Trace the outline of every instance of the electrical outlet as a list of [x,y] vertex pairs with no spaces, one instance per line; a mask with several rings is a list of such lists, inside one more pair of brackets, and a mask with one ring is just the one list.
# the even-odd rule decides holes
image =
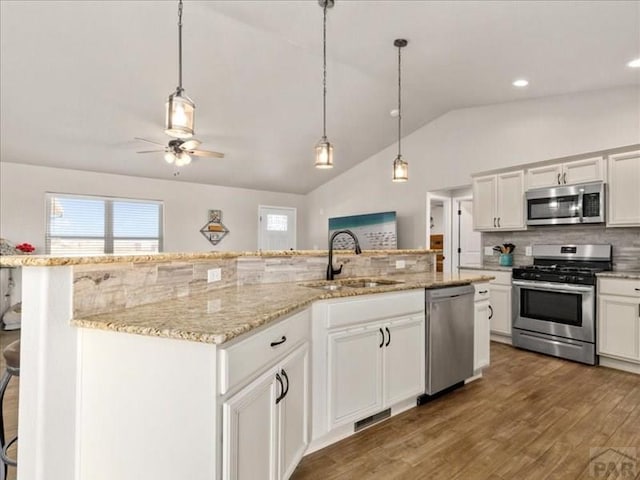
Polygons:
[[530,246],[526,246],[525,249],[525,255],[528,256],[532,256],[532,247]]
[[215,268],[213,269],[209,269],[207,273],[207,279],[208,283],[214,282],[221,281],[221,269],[219,268]]
[[406,267],[406,263],[405,260],[396,260],[396,261],[395,265],[396,269],[403,269]]
[[489,246],[490,247],[484,247],[484,255],[487,256],[493,256],[494,250],[493,252],[493,247]]

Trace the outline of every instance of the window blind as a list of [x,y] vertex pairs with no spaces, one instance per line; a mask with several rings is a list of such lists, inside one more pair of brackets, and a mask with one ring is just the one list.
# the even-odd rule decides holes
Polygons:
[[163,202],[119,198],[101,197],[48,193],[46,197],[47,222],[45,244],[47,253],[54,255],[94,255],[107,253],[128,254],[155,253],[163,250]]

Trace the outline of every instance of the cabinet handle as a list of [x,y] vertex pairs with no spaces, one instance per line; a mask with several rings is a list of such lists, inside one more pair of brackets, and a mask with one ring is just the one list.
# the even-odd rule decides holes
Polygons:
[[280,392],[282,392],[278,395],[277,396],[275,403],[277,404],[281,401],[283,397],[284,387],[282,380],[279,374],[280,373],[276,373],[276,379],[280,385]]
[[561,173],[558,173],[557,176],[557,184],[560,185],[561,183]]
[[288,395],[289,387],[289,380],[285,370],[281,368],[281,372],[282,376],[286,382],[286,386],[281,399],[283,399]]
[[494,312],[492,307],[490,304],[489,307],[488,307],[490,311],[489,321],[490,320],[494,317],[493,316]]
[[634,288],[634,290],[640,292],[640,288]]
[[379,332],[380,332],[382,338],[381,342],[379,346],[379,348],[382,348],[384,346],[385,340],[384,332],[383,332],[382,328],[379,328]]
[[391,339],[391,335],[389,330],[388,327],[385,327],[386,333],[387,331],[388,338],[387,343],[386,341],[385,347],[388,347],[390,343]]
[[270,345],[271,347],[275,347],[282,344],[287,341],[286,336],[283,335],[280,340],[273,342],[270,343]]
[[565,184],[567,183],[566,176],[566,171],[563,175],[563,183]]
[[488,290],[484,290],[477,292],[480,294],[484,294],[488,293]]
[[498,217],[497,220],[497,225],[500,229],[500,217]]
[[493,220],[493,225],[495,229],[496,226],[496,217],[494,217]]

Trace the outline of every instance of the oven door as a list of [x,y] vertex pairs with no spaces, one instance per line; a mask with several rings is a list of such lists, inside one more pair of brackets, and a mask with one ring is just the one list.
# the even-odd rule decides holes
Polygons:
[[578,340],[595,343],[595,304],[594,294],[595,290],[594,286],[564,284],[545,282],[514,280],[514,304],[513,327],[525,330]]

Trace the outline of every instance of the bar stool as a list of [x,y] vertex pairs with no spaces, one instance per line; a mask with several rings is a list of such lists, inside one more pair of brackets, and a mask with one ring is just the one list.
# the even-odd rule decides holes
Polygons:
[[16,340],[7,346],[2,352],[6,362],[6,369],[0,381],[0,460],[2,464],[0,470],[0,480],[6,480],[7,474],[8,466],[17,466],[17,461],[7,457],[7,451],[17,440],[17,436],[6,442],[5,436],[3,403],[6,390],[10,381],[13,376],[19,376],[20,370],[20,340]]

